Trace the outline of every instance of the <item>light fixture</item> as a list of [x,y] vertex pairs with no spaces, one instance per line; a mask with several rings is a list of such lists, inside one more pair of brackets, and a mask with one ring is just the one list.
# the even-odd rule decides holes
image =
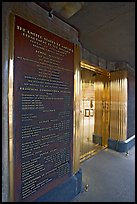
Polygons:
[[61,15],[63,17],[67,19],[74,15],[76,13],[84,6],[84,2],[49,2],[49,6],[55,11]]

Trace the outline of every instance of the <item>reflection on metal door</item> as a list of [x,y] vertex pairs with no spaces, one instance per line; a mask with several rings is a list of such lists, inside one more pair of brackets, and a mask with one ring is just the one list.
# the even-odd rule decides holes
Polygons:
[[[80,122],[81,120],[80,127],[80,160],[84,158],[86,154],[87,155],[92,156],[90,153],[96,149],[96,144],[101,144],[102,148],[108,146],[108,138],[122,141],[126,140],[127,134],[127,99],[128,101],[127,94],[127,72],[124,70],[115,71],[110,73],[99,68],[94,67],[81,61],[82,68],[81,75],[81,85],[82,95],[80,105],[81,114],[80,115]],[[94,143],[92,138],[94,135],[101,139],[101,142],[97,143],[98,142]]]
[[82,157],[88,153],[94,148],[95,144],[93,144],[92,137],[92,135],[94,131],[94,109],[95,105],[94,86],[94,73],[91,71],[84,69],[81,72],[81,86],[82,94],[80,106],[81,114],[80,113],[81,121],[81,132],[80,151],[80,156]]
[[101,137],[102,143],[101,141],[102,146],[107,146],[108,144],[109,131],[109,127],[110,109],[110,91],[109,78],[108,76],[98,75],[96,76],[95,85],[95,119],[94,130],[94,134]]
[[99,135],[102,137],[102,144],[103,146],[107,146],[107,139],[109,135],[109,109],[110,105],[109,100],[110,100],[109,89],[109,75],[107,71],[93,66],[82,61],[81,64],[81,89],[82,95],[81,93],[80,112],[80,122],[81,120],[80,127],[80,161],[82,161],[92,156],[97,153],[100,149],[102,149],[101,145],[98,144],[93,142],[93,136],[94,134]]
[[121,70],[117,71],[111,72],[110,77],[111,81],[110,82],[111,100],[111,104],[110,121],[110,139],[116,140],[123,141],[127,139],[127,99],[128,101],[127,92],[127,71],[123,70]]

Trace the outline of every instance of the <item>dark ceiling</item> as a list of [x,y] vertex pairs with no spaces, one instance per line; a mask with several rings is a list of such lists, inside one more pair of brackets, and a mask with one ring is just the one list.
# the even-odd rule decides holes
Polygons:
[[[107,60],[114,61],[122,61],[126,62],[135,69],[135,2],[84,2],[84,6],[76,13],[68,19],[63,18],[60,14],[53,10],[53,14],[60,18],[75,28],[79,31],[79,40],[82,46],[92,53]],[[51,10],[49,3],[51,2],[38,2],[38,4],[47,10]]]

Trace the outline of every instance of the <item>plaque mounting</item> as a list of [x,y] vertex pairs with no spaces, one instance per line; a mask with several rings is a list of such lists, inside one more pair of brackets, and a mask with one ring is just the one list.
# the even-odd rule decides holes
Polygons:
[[14,37],[13,78],[12,91],[10,88],[8,93],[13,92],[13,113],[12,117],[13,127],[13,144],[12,148],[13,156],[13,201],[30,202],[35,200],[63,182],[72,175],[73,151],[73,112],[74,90],[74,44],[20,17],[15,15],[14,18]]

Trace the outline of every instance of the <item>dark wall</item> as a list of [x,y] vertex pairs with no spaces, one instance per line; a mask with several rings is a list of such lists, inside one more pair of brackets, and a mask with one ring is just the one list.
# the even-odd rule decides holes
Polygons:
[[127,111],[127,138],[129,138],[134,135],[135,135],[135,76],[133,72],[132,74],[131,70],[129,73],[128,71],[128,79],[127,77],[128,81],[128,99],[127,103],[128,101],[127,108],[128,108]]

